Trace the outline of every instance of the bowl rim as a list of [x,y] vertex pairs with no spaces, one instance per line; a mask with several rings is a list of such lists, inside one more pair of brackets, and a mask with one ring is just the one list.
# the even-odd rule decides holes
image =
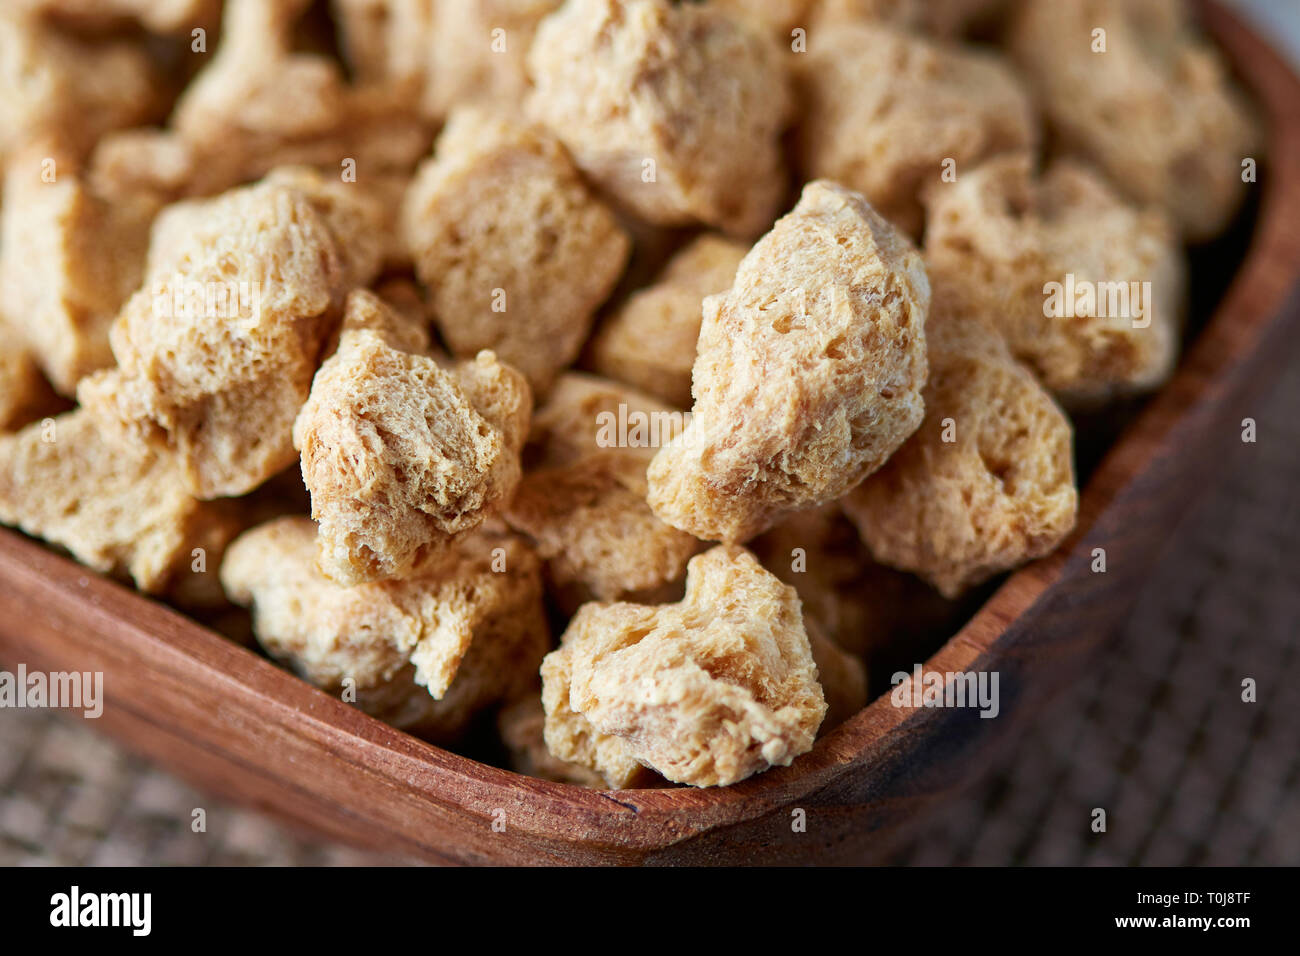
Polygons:
[[[276,716],[281,731],[311,746],[350,750],[349,762],[410,796],[487,822],[500,807],[526,807],[511,829],[542,855],[577,844],[644,852],[767,815],[826,788],[902,744],[904,730],[920,716],[912,706],[895,707],[886,692],[825,736],[790,766],[774,768],[729,787],[597,790],[520,775],[429,744],[372,718],[190,618],[12,532],[0,528],[0,579],[13,579],[47,602],[88,600],[101,628],[127,629],[136,649],[177,678],[202,674],[225,685],[230,712],[263,710]],[[1300,83],[1280,55],[1237,16],[1212,0],[1202,3],[1205,24],[1265,110],[1272,137],[1258,220],[1244,259],[1213,316],[1182,357],[1174,377],[1154,395],[1103,457],[1081,494],[1077,526],[1056,552],[1011,574],[966,624],[922,665],[927,674],[972,670],[996,656],[1011,624],[1033,609],[1073,564],[1086,560],[1090,535],[1106,523],[1111,506],[1155,458],[1168,455],[1195,428],[1195,415],[1214,405],[1229,377],[1249,374],[1243,360],[1262,350],[1266,332],[1284,306],[1300,315]],[[109,703],[131,710],[132,702],[109,697]],[[435,847],[422,846],[428,856],[446,855]],[[409,834],[397,833],[409,847]]]

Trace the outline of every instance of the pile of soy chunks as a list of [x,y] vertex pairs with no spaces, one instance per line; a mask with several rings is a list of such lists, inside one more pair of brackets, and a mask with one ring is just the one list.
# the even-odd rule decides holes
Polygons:
[[0,519],[209,621],[251,608],[251,640],[315,685],[423,738],[452,746],[487,720],[518,771],[592,787],[724,786],[793,760],[866,703],[865,658],[911,614],[900,578],[946,601],[1059,545],[1078,511],[1071,414],[1158,388],[1176,365],[1185,305],[1185,248],[1220,234],[1240,206],[1262,133],[1222,62],[1179,0],[736,0],[676,4],[663,0],[196,0],[19,0],[0,11]]

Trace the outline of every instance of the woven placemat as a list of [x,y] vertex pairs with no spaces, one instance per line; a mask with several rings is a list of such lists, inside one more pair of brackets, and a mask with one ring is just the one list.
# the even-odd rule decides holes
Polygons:
[[[1218,491],[1178,528],[1168,557],[1156,568],[1125,627],[1074,688],[1067,691],[974,789],[933,812],[893,859],[912,864],[1294,864],[1300,861],[1300,659],[1296,646],[1300,598],[1300,362],[1256,415],[1259,441],[1242,447]],[[0,864],[242,864],[327,865],[398,862],[304,838],[255,813],[226,806],[129,756],[77,720],[52,711],[0,711]],[[1249,676],[1258,682],[1258,702],[1241,702],[1241,680]],[[1093,809],[1106,809],[1107,832],[1092,833]],[[196,834],[191,823],[202,807],[207,829]]]
[[[1258,441],[1241,446],[1220,486],[1174,533],[1166,557],[1153,571],[1127,623],[1077,684],[1052,705],[975,789],[922,820],[917,837],[897,853],[893,862],[918,864],[1191,865],[1300,863],[1300,651],[1296,648],[1300,612],[1300,364],[1292,361],[1290,372],[1256,414]],[[1091,827],[1095,807],[1106,810],[1106,831],[1094,834]],[[1256,680],[1257,702],[1242,702],[1244,678]]]

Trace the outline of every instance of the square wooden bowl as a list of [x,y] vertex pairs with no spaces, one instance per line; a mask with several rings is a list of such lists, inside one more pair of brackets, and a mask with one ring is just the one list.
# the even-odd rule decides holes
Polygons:
[[[879,698],[787,768],[774,769],[730,788],[603,792],[523,777],[434,747],[374,720],[179,614],[16,534],[0,530],[0,662],[42,670],[104,671],[105,707],[98,725],[140,753],[204,788],[357,845],[432,861],[474,863],[819,863],[869,861],[917,811],[957,787],[987,761],[989,748],[1080,668],[1125,612],[1177,518],[1226,457],[1244,452],[1239,433],[1253,396],[1286,367],[1300,326],[1300,83],[1275,51],[1223,7],[1207,3],[1204,22],[1262,108],[1271,136],[1253,237],[1226,295],[1188,350],[1173,381],[1149,401],[1092,473],[1082,496],[1077,530],[1057,553],[1010,576],[970,621],[925,663],[931,671],[998,670],[1002,716],[988,721],[971,709],[909,709]],[[1107,573],[1090,572],[1092,550],[1106,548]],[[792,833],[792,809],[806,811],[806,832]]]

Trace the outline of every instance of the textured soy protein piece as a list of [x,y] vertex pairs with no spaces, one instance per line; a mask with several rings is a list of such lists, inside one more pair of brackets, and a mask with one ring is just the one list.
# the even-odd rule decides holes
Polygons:
[[164,211],[156,223],[144,286],[126,302],[109,335],[118,367],[85,380],[78,397],[107,423],[117,422],[137,437],[178,453],[185,482],[193,494],[203,499],[247,493],[295,459],[291,426],[307,396],[320,354],[349,286],[370,280],[365,264],[351,256],[341,223],[354,221],[341,213],[349,192],[342,188],[326,207],[317,195],[273,181],[231,191],[215,199],[179,204]]
[[707,5],[673,5],[663,0],[571,0],[539,26],[528,60],[534,86],[527,108],[562,139],[585,174],[639,217],[660,225],[706,224],[740,236],[753,236],[769,226],[787,187],[779,139],[791,109],[782,53],[763,34]]
[[591,367],[604,376],[628,383],[675,406],[688,407],[691,403],[691,373],[695,358],[704,298],[728,289],[749,246],[719,236],[706,234],[696,239],[670,259],[654,282],[635,292],[601,324],[590,346]]
[[143,48],[133,42],[117,40],[92,41],[58,30],[34,12],[15,9],[7,2],[0,11],[0,160],[11,151],[38,144],[49,150],[46,155],[79,159],[104,132],[147,123],[156,117],[165,100],[159,93],[166,87]]
[[242,534],[228,549],[220,577],[232,601],[252,607],[255,635],[267,652],[322,689],[336,694],[353,687],[359,707],[398,726],[437,740],[453,739],[485,707],[514,698],[536,684],[536,668],[549,645],[538,563],[528,547],[517,537],[482,532],[457,539],[449,550],[407,579],[341,588],[316,569],[316,526],[306,518],[281,518]]
[[561,5],[562,0],[335,0],[345,53],[356,77],[364,83],[415,89],[420,113],[428,119],[442,119],[455,105],[466,103],[516,105],[529,89],[525,60],[539,22]]
[[429,146],[430,132],[402,91],[390,86],[349,84],[332,57],[295,50],[297,22],[309,5],[308,0],[227,0],[223,9],[219,45],[180,96],[164,130],[135,129],[112,134],[99,144],[93,162],[96,179],[154,191],[166,198],[212,195],[264,175],[280,165],[315,165],[361,184],[394,171],[408,171]]
[[1051,552],[1074,527],[1078,498],[1073,468],[1072,429],[1068,419],[1027,368],[1013,358],[996,332],[979,320],[948,309],[941,293],[929,327],[931,374],[925,393],[926,419],[910,440],[879,470],[841,502],[877,560],[922,576],[950,599],[995,574]]
[[653,768],[671,781],[699,786],[729,785],[772,766],[787,765],[810,748],[827,709],[794,590],[764,571],[752,555],[740,548],[719,546],[691,560],[684,601],[671,605],[587,604],[572,619],[559,647],[542,664],[546,744],[554,756],[599,770],[611,786],[622,786],[640,764]]
[[897,617],[901,574],[875,563],[856,530],[836,502],[793,514],[749,544],[766,569],[797,590],[802,603],[805,624],[812,618],[832,641],[855,655],[864,655],[889,641]]
[[694,537],[666,524],[654,515],[647,502],[646,469],[658,446],[682,431],[684,414],[622,384],[579,373],[566,373],[560,377],[533,419],[527,456],[532,466],[504,514],[509,525],[530,537],[546,563],[548,587],[561,610],[572,610],[591,599],[651,601],[679,596],[687,561],[703,547]]
[[293,51],[295,21],[309,5],[306,0],[226,0],[219,46],[211,61],[186,89],[172,116],[171,127],[197,157],[190,193],[208,193],[265,173],[276,166],[300,163],[339,169],[345,160],[353,160],[359,181],[377,171],[409,167],[427,146],[428,133],[393,88],[351,86],[329,57]]
[[689,559],[703,547],[697,539],[656,519],[646,501],[646,459],[622,448],[592,454],[566,465],[535,470],[526,475],[504,515],[513,529],[528,534],[547,563],[549,584],[563,596],[561,603],[570,607],[589,600],[641,599],[681,579]]
[[186,490],[176,463],[167,453],[144,447],[119,445],[105,440],[91,416],[81,409],[32,424],[15,434],[0,436],[0,521],[67,549],[79,562],[99,572],[130,577],[141,591],[152,594],[188,593],[197,600],[211,590],[209,584],[190,579],[216,573],[224,546],[238,529],[232,513],[218,504],[197,502]]
[[745,256],[730,292],[706,298],[693,378],[695,404],[688,428],[657,454],[649,469],[650,505],[661,519],[706,540],[744,541],[774,525],[784,515],[835,500],[880,466],[920,423],[924,410],[921,394],[927,372],[924,324],[931,291],[921,259],[908,240],[875,213],[861,196],[835,184],[818,181],[806,186],[799,204]]
[[0,229],[0,332],[21,342],[61,394],[72,396],[81,378],[113,364],[108,331],[119,308],[140,283],[149,239],[149,226],[158,206],[147,198],[122,196],[111,202],[93,192],[66,164],[62,173],[46,165],[40,150],[26,150],[15,156],[6,168]]
[[959,177],[978,160],[1003,151],[1035,146],[1039,135],[1030,98],[1009,66],[992,54],[946,45],[899,29],[867,24],[837,25],[824,31],[805,56],[795,58],[804,111],[797,135],[802,171],[807,178],[829,178],[862,193],[879,213],[912,236],[919,236],[925,218],[918,194],[946,175]]
[[[504,707],[498,715],[497,730],[510,758],[510,765],[516,772],[534,777],[596,789],[603,789],[608,785],[603,777],[590,768],[554,757],[547,749],[544,738],[545,711],[539,695],[530,694]],[[649,771],[645,771],[647,777],[654,777]]]
[[622,449],[641,456],[647,464],[660,448],[682,432],[690,418],[689,414],[624,384],[582,372],[565,372],[557,378],[545,401],[538,407],[531,423],[529,442],[529,463],[537,466],[562,465],[611,449]]
[[457,111],[439,139],[435,156],[420,168],[407,193],[402,216],[404,234],[419,278],[429,289],[429,305],[444,342],[458,356],[471,356],[483,349],[493,349],[502,360],[521,370],[538,393],[546,390],[556,372],[573,362],[587,337],[595,311],[613,289],[626,262],[630,244],[610,211],[590,193],[559,142],[542,130],[477,110]]
[[[402,278],[391,278],[380,281],[375,287],[375,293],[387,308],[367,312],[367,318],[381,315],[380,326],[387,342],[395,347],[412,353],[429,355],[442,354],[433,347],[427,316],[427,309],[421,290],[413,280]],[[346,330],[350,325],[346,312],[341,329]]]
[[262,181],[267,184],[292,188],[303,195],[325,222],[342,253],[341,258],[346,271],[343,281],[348,286],[366,286],[379,274],[388,251],[387,239],[381,231],[391,228],[391,212],[385,208],[381,196],[366,188],[324,174],[313,168],[298,166],[284,166],[272,170]]
[[931,276],[958,311],[976,315],[993,324],[1017,358],[1029,365],[1048,388],[1070,404],[1092,404],[1114,395],[1155,388],[1169,376],[1176,361],[1186,294],[1183,258],[1172,227],[1158,210],[1132,208],[1097,173],[1073,160],[1059,160],[1038,175],[1028,154],[1006,154],[964,174],[956,183],[938,185],[927,194],[928,216],[925,256]]
[[1243,162],[1256,156],[1262,137],[1251,106],[1232,84],[1220,54],[1202,38],[1193,25],[1188,5],[1180,0],[1091,0],[1075,3],[1029,0],[1018,5],[1008,46],[1027,77],[1053,129],[1066,149],[1095,162],[1132,201],[1162,206],[1190,242],[1208,239],[1221,232],[1244,199]]
[[349,298],[339,348],[317,373],[308,399],[294,426],[294,441],[301,454],[304,481],[312,496],[312,515],[319,523],[319,567],[326,576],[343,585],[408,576],[432,554],[448,547],[453,538],[479,526],[488,512],[512,494],[521,474],[519,454],[526,435],[532,400],[524,377],[485,351],[472,361],[445,370],[433,359],[389,344],[401,333],[384,332],[384,327],[400,327],[401,320],[372,293],[357,290]]
[[805,614],[803,620],[812,656],[826,703],[827,710],[818,732],[822,736],[854,715],[867,704],[867,673],[862,661],[842,648],[825,634],[816,620]]

